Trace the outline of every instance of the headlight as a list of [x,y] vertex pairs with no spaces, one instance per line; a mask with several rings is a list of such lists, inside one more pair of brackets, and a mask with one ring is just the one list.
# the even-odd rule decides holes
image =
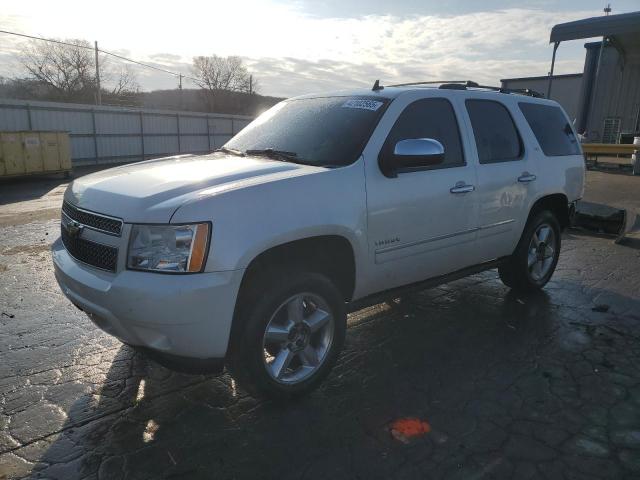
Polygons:
[[131,269],[177,273],[200,272],[204,269],[208,247],[210,232],[209,222],[189,225],[133,225],[130,236],[127,263],[127,267]]

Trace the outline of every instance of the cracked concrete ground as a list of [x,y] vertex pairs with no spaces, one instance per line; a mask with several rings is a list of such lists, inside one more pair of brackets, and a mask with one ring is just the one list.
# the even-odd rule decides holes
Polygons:
[[[390,305],[379,305],[351,314],[346,347],[334,371],[318,392],[286,406],[255,400],[242,392],[228,375],[213,377],[179,375],[160,367],[95,328],[86,317],[64,298],[54,281],[48,246],[59,235],[58,213],[61,185],[37,183],[19,183],[20,190],[35,185],[45,194],[21,203],[12,198],[0,202],[0,478],[96,479],[199,478],[345,478],[547,479],[640,478],[640,248],[613,244],[610,239],[566,232],[558,270],[544,292],[530,296],[517,295],[502,286],[494,270],[406,297]],[[640,178],[590,173],[587,198],[636,209],[640,198]],[[428,422],[431,431],[405,444],[389,433],[389,424],[401,417],[415,417]]]

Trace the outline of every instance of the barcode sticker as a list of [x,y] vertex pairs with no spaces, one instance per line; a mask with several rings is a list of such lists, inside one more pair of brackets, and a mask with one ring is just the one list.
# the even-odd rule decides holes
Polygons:
[[345,102],[342,106],[344,108],[349,108],[362,109],[374,111],[378,110],[384,103],[380,101],[361,99],[350,99]]

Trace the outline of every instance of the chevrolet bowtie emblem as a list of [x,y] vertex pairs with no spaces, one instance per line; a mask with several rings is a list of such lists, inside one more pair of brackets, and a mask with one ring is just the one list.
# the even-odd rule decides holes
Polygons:
[[69,237],[74,238],[78,238],[84,228],[84,226],[77,222],[72,220],[73,221],[68,222],[66,226],[66,227]]

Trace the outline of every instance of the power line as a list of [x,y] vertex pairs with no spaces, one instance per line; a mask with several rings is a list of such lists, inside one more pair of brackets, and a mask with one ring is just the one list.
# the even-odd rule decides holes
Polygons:
[[34,36],[13,32],[8,31],[0,30],[0,33],[19,36],[32,39],[44,41],[63,45],[92,50],[95,48],[85,45],[74,44],[62,41],[50,39]]
[[[100,49],[96,49],[100,52],[113,57],[151,69],[172,75],[179,78],[180,77],[188,79],[197,82],[197,79],[181,73],[175,72],[151,65],[107,51]],[[64,45],[78,48],[82,48],[90,50],[94,50],[95,48],[90,46],[77,44],[51,39],[14,32],[0,30],[1,33],[23,37],[31,39]]]
[[103,53],[120,59],[126,61],[148,68],[152,69],[172,75],[178,77],[182,76],[183,78],[187,78],[192,80],[196,80],[195,78],[179,73],[167,70],[131,59],[111,52],[100,49],[98,50]]

